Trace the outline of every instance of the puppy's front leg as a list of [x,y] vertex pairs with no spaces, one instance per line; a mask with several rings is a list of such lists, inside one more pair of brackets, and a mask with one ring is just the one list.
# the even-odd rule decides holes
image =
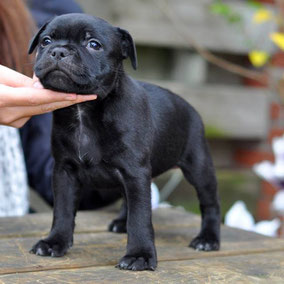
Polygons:
[[77,208],[78,192],[78,187],[75,179],[71,176],[63,169],[55,166],[54,170],[53,181],[54,201],[53,220],[52,227],[50,233],[48,237],[37,242],[33,247],[30,252],[38,255],[47,256],[51,256],[56,257],[63,256],[72,245],[73,243],[73,234],[75,223],[74,221]]
[[128,213],[127,214],[127,231],[128,235],[127,248],[127,252],[125,256],[121,258],[117,266],[119,269],[136,270],[155,270],[157,263],[156,251],[154,243],[154,232],[151,219],[152,215],[151,208],[151,191],[150,187],[151,183],[151,177],[149,173],[145,174],[145,168],[139,172],[136,178],[128,177],[123,180],[126,193]]

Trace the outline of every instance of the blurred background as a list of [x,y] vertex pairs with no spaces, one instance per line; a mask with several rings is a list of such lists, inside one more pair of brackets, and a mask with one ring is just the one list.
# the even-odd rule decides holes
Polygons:
[[[284,5],[283,1],[199,0],[77,0],[85,12],[101,17],[129,31],[135,40],[138,56],[138,70],[134,72],[128,63],[125,68],[135,78],[153,82],[177,92],[199,111],[205,123],[206,134],[208,138],[218,177],[223,217],[231,206],[238,200],[243,200],[256,221],[270,219],[277,215],[271,206],[275,195],[279,188],[257,176],[252,169],[253,165],[264,160],[275,161],[271,143],[273,138],[284,134],[283,96],[284,46],[283,26]],[[174,169],[154,180],[161,191],[161,199],[169,201],[172,205],[180,205],[190,211],[199,212],[195,191],[185,182],[178,169]]]

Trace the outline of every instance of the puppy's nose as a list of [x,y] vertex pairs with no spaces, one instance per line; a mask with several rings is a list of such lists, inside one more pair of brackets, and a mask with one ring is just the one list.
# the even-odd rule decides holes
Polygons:
[[68,50],[66,48],[62,47],[56,47],[52,50],[51,55],[51,56],[53,59],[60,60],[66,57],[70,54]]

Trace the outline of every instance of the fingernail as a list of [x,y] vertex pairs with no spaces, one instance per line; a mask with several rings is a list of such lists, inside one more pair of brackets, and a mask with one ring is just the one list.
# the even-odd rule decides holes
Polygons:
[[44,89],[43,88],[42,84],[38,81],[36,81],[33,85],[33,87],[40,89]]
[[76,100],[77,99],[77,95],[75,94],[70,94],[66,96],[65,99],[68,100]]

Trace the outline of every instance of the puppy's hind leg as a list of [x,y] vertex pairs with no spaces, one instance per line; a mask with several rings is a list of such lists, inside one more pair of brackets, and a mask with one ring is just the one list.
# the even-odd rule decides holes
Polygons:
[[189,246],[197,250],[211,251],[212,250],[219,250],[220,244],[220,210],[215,173],[212,161],[209,152],[207,144],[204,138],[200,137],[200,141],[195,141],[190,150],[186,152],[179,164],[179,165],[182,170],[185,177],[196,189],[200,205],[202,219],[201,230],[197,237],[192,240]]
[[109,231],[117,233],[126,233],[127,231],[126,225],[127,221],[127,204],[125,199],[124,199],[122,204],[120,210],[118,217],[111,222],[108,228]]

